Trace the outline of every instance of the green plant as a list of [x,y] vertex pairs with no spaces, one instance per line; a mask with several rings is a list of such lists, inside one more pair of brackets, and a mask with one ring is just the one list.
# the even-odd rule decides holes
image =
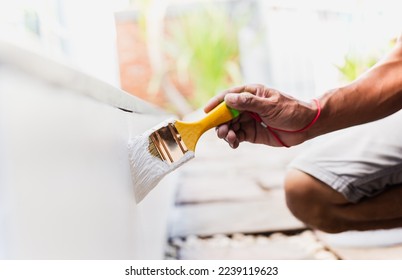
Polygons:
[[388,52],[396,43],[396,38],[394,38],[389,41],[387,45],[381,49],[376,51],[376,54],[372,53],[372,54],[365,55],[349,54],[345,55],[343,65],[340,66],[336,65],[337,68],[340,72],[344,80],[350,82],[358,78],[362,73],[366,71],[373,66],[374,66],[381,56]]
[[194,87],[194,92],[190,101],[193,106],[197,107],[202,106],[205,102],[219,91],[229,86],[234,83],[241,83],[241,78],[239,62],[239,52],[237,40],[237,27],[230,18],[225,10],[218,7],[206,6],[195,11],[188,11],[171,22],[168,29],[169,37],[168,45],[169,55],[175,60],[175,72],[176,70],[180,82],[190,81]]
[[377,59],[377,57],[372,56],[366,57],[362,57],[355,55],[354,55],[349,54],[344,57],[344,61],[343,65],[340,66],[336,66],[340,72],[342,76],[346,81],[350,82],[356,79],[357,77],[370,68],[376,63]]

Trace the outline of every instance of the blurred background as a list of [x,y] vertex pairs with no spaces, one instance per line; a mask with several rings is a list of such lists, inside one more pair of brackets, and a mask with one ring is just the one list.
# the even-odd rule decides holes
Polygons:
[[191,0],[107,0],[103,1],[87,0],[42,0],[30,1],[26,0],[2,1],[0,11],[0,36],[27,46],[44,50],[50,55],[63,58],[75,67],[179,115],[184,115],[202,106],[211,96],[228,87],[244,83],[262,83],[303,99],[307,99],[341,83],[352,80],[373,63],[391,47],[401,27],[401,17],[397,14],[396,1],[388,0],[381,1],[343,0],[338,1],[254,0],[199,1]]
[[[5,210],[0,212],[0,258],[96,258],[251,259],[315,259],[402,258],[401,230],[394,232],[394,239],[387,235],[341,235],[339,239],[317,233],[293,217],[287,208],[282,188],[286,166],[306,145],[283,149],[244,144],[234,152],[211,132],[198,142],[196,158],[171,174],[139,205],[134,202],[126,147],[128,138],[140,133],[167,118],[134,98],[126,103],[140,110],[128,115],[110,106],[85,99],[80,95],[107,95],[121,93],[82,76],[82,72],[149,102],[178,117],[200,117],[204,103],[220,91],[232,86],[247,83],[262,83],[304,100],[308,100],[330,89],[351,81],[370,67],[393,46],[402,26],[398,0],[340,0],[336,1],[296,0],[68,0],[0,0],[0,201]],[[21,67],[21,59],[15,55],[8,60],[1,41],[10,42],[69,65],[78,72],[38,63],[35,67]],[[371,250],[339,249],[336,244],[372,246]],[[382,249],[384,242],[400,245],[386,251]],[[17,69],[30,68],[28,74]],[[31,58],[26,64],[40,61]]]

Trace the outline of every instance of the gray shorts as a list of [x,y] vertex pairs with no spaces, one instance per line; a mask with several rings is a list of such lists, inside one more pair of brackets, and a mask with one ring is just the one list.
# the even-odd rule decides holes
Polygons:
[[309,147],[299,156],[290,163],[289,167],[298,169],[314,177],[328,185],[345,196],[345,198],[351,202],[357,202],[361,199],[367,197],[372,197],[393,186],[402,185],[402,109],[400,111],[386,118],[370,123],[353,127],[328,134],[317,138],[311,141]]

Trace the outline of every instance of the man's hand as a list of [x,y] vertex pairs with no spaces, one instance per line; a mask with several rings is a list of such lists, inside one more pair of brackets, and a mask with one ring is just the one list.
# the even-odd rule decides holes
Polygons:
[[[237,148],[241,142],[245,141],[275,146],[283,146],[280,142],[290,146],[299,144],[307,140],[326,133],[380,119],[402,109],[402,33],[391,52],[352,83],[341,87],[329,90],[320,97],[320,103],[322,110],[321,115],[317,122],[310,128],[301,132],[292,133],[275,130],[279,129],[291,131],[300,130],[313,121],[318,109],[316,105],[303,102],[272,89],[259,85],[246,85],[229,89],[211,99],[205,107],[203,111],[208,112],[225,100],[227,105],[242,112],[239,117],[232,121],[222,125],[217,128],[218,137],[225,139],[232,148]],[[272,128],[272,132],[254,120],[246,111],[257,113],[262,119],[265,124]],[[277,135],[278,139],[273,136]]]
[[253,143],[264,144],[272,146],[282,146],[269,130],[253,119],[247,112],[253,112],[258,114],[266,125],[270,126],[283,143],[290,146],[299,144],[310,138],[307,131],[292,133],[277,131],[275,129],[279,129],[293,131],[303,128],[313,120],[317,112],[317,107],[313,104],[308,104],[286,95],[276,90],[268,88],[262,85],[246,85],[228,89],[211,99],[206,105],[204,109],[206,113],[210,111],[224,100],[229,107],[239,110],[241,113],[239,117],[225,124],[221,125],[217,128],[217,133],[218,137],[226,140],[232,148],[237,148],[241,142],[246,141]]

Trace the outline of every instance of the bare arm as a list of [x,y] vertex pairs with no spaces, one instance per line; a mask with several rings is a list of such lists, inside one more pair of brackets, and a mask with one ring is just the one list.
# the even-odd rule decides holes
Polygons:
[[339,129],[351,126],[376,120],[384,117],[402,109],[402,41],[400,38],[391,53],[355,81],[347,86],[329,91],[319,99],[323,109],[320,119],[310,132],[309,138]]
[[[266,125],[270,126],[281,140],[289,146],[296,145],[310,139],[329,132],[379,119],[402,109],[402,40],[401,35],[395,47],[388,55],[355,81],[343,87],[331,90],[322,95],[319,99],[322,108],[321,115],[318,120],[312,127],[305,131],[297,133],[288,133],[274,129],[290,130],[294,131],[304,127],[315,118],[318,108],[314,103],[305,103],[274,89],[268,88],[262,85],[246,85],[229,89],[211,99],[204,108],[207,113],[224,100],[231,107],[243,111],[248,111],[257,113]],[[237,119],[219,127],[217,131],[218,137],[225,139],[233,148],[237,148],[240,142],[246,141],[254,143],[260,143],[275,146],[282,146],[272,133],[257,123],[248,114],[244,113]]]

